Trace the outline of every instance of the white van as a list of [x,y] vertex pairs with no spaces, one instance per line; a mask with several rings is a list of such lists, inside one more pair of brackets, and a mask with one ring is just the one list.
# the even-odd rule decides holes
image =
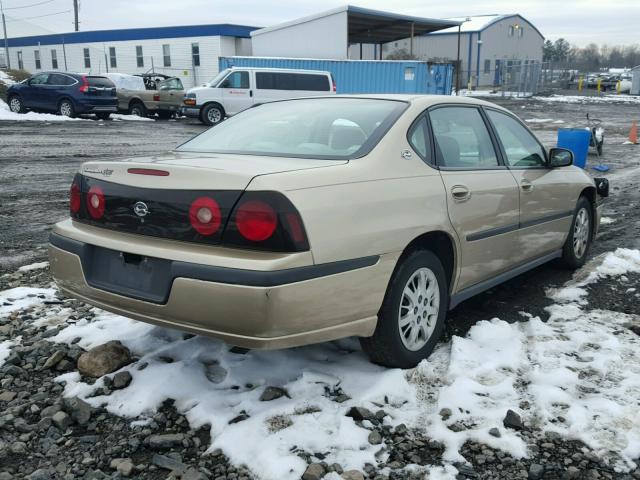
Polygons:
[[205,124],[214,125],[220,122],[227,116],[233,115],[255,104],[290,98],[327,95],[336,94],[336,85],[330,72],[325,71],[289,69],[254,68],[233,67],[222,71],[211,81],[199,87],[192,88],[185,94],[181,111],[183,115],[199,118]]

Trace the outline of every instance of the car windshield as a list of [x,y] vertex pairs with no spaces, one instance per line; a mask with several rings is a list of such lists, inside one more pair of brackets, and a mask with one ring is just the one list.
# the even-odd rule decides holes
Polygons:
[[212,87],[216,87],[220,82],[227,74],[229,71],[229,69],[225,69],[217,74],[212,80],[208,82],[208,86]]
[[407,107],[407,103],[393,100],[326,97],[325,98],[292,100],[269,103],[252,108],[232,117],[180,146],[177,151],[225,153],[327,159],[343,159],[358,158],[368,153]]

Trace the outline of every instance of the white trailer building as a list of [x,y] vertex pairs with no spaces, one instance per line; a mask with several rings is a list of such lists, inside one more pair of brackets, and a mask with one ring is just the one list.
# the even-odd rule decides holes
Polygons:
[[[451,19],[462,23],[460,27],[460,61],[461,81],[463,88],[470,82],[473,87],[500,85],[503,80],[502,76],[507,75],[513,69],[521,69],[533,64],[539,66],[542,61],[542,49],[545,38],[534,25],[519,14],[499,15],[495,14]],[[416,37],[413,42],[412,54],[422,60],[455,61],[458,49],[458,27],[452,27]],[[383,48],[383,57],[401,49],[409,53],[410,48],[410,38],[386,44]]]
[[187,88],[211,79],[218,73],[218,56],[251,55],[250,32],[257,27],[226,24],[164,27],[76,32],[15,38],[9,39],[9,60],[12,68],[24,69],[32,73],[55,70],[94,73],[115,72],[133,74],[152,72],[179,77]]

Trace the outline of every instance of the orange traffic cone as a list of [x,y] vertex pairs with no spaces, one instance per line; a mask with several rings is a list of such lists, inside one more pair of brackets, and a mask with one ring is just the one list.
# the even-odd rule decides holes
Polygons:
[[638,142],[638,129],[636,121],[634,121],[629,132],[629,137],[628,141],[633,144],[637,144]]

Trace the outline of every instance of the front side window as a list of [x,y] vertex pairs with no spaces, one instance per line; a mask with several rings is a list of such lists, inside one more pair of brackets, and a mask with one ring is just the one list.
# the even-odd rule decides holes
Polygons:
[[51,50],[51,54],[52,68],[54,69],[58,69],[57,51],[54,49]]
[[84,67],[87,68],[91,68],[90,52],[89,48],[85,48],[83,49],[84,61]]
[[109,47],[110,67],[113,68],[117,68],[116,48],[114,47]]
[[497,133],[506,156],[506,161],[508,165],[515,167],[542,167],[546,166],[546,159],[544,150],[532,134],[516,120],[510,116],[493,110],[487,110],[487,114],[491,121]]
[[225,80],[220,84],[220,88],[246,89],[250,88],[249,76],[249,72],[245,71],[235,71],[225,78]]
[[144,67],[143,47],[141,46],[136,46],[136,57],[137,67]]
[[200,66],[200,59],[199,44],[197,43],[192,43],[191,47],[192,51],[192,63],[194,67],[196,67]]
[[321,99],[304,99],[267,103],[241,112],[179,147],[178,151],[207,152],[326,159],[344,159],[357,158],[367,154],[406,108],[407,103],[398,101],[349,98],[325,98]]
[[436,157],[438,164],[444,167],[475,169],[492,168],[499,165],[496,153],[485,123],[478,109],[467,107],[441,107],[433,110],[428,114],[435,138],[436,152]]
[[37,69],[41,69],[41,65],[40,52],[39,50],[35,50],[34,52],[35,64],[35,68]]
[[163,53],[163,63],[164,67],[170,67],[171,65],[170,45],[165,43],[162,47]]

